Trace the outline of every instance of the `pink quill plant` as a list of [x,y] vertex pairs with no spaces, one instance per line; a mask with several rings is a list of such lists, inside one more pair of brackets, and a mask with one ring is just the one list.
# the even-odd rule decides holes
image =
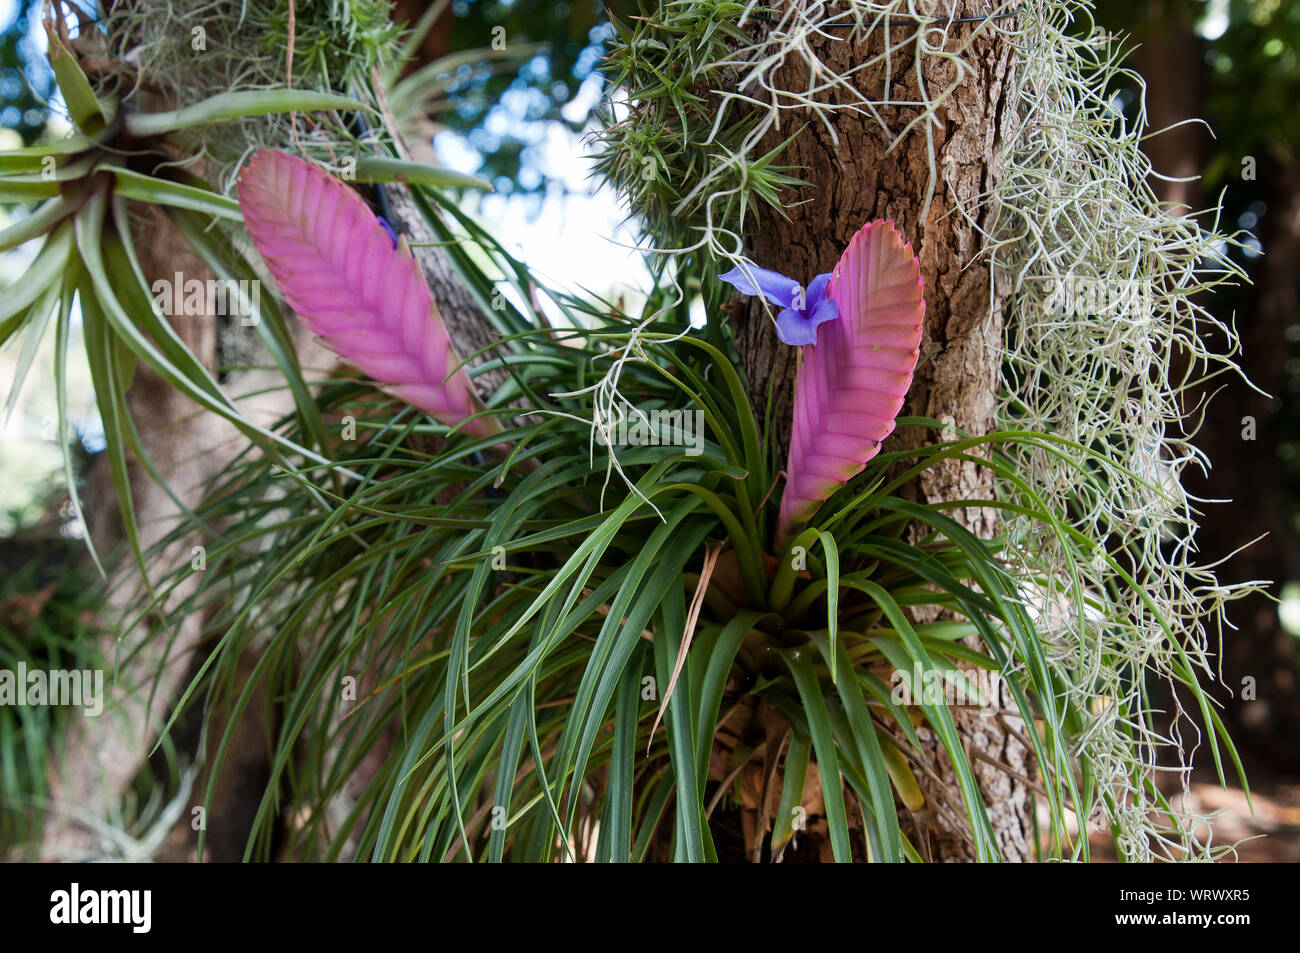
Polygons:
[[456,353],[418,265],[404,239],[397,241],[389,228],[355,192],[318,167],[285,152],[260,149],[241,172],[237,193],[248,232],[285,298],[301,320],[330,349],[380,383],[394,395],[424,410],[440,422],[479,438],[495,435],[502,429],[493,416],[477,416],[484,410]]
[[804,344],[796,380],[792,433],[777,527],[777,552],[781,552],[826,499],[856,474],[879,452],[883,440],[892,432],[917,365],[925,306],[919,260],[891,221],[877,220],[864,225],[851,240],[826,284],[825,297],[835,304],[838,315],[813,323],[814,342]]

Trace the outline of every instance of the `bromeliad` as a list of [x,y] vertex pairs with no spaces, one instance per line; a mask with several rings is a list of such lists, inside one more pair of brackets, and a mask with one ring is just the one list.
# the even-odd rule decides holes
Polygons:
[[831,274],[818,276],[809,286],[806,305],[797,282],[773,272],[746,265],[720,276],[743,292],[762,295],[783,309],[776,322],[782,341],[803,346],[796,384],[791,442],[786,468],[787,481],[781,501],[776,542],[778,553],[788,545],[798,527],[807,522],[826,498],[864,468],[893,429],[918,360],[925,303],[918,259],[891,221],[875,220],[857,231]]
[[239,178],[239,200],[249,234],[291,307],[323,343],[402,399],[422,409],[442,423],[478,437],[492,436],[501,431],[495,418],[485,415],[466,372],[451,346],[449,335],[419,268],[404,239],[399,241],[385,221],[376,217],[357,194],[317,167],[284,152],[263,149],[254,156]]

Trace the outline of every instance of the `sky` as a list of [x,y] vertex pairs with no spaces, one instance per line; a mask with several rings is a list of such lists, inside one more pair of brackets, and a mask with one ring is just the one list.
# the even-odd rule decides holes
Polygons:
[[[560,122],[533,123],[537,143],[524,151],[527,165],[521,178],[541,174],[552,185],[542,194],[493,194],[471,198],[469,211],[508,249],[551,285],[573,293],[585,289],[606,298],[629,291],[645,294],[650,290],[651,280],[640,253],[634,249],[636,230],[625,222],[627,213],[609,188],[599,188],[590,175],[593,159],[586,133],[577,134]],[[432,141],[441,163],[456,170],[472,173],[479,171],[480,156],[460,134],[444,130]],[[566,118],[577,119],[589,113],[601,95],[601,84],[593,77],[581,84],[578,95],[564,108]],[[522,124],[504,109],[489,116],[488,123],[501,123],[501,132],[517,132]]]

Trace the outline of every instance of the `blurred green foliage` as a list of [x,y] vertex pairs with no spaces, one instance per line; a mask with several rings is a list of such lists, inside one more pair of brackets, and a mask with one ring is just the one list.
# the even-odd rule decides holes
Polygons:
[[585,128],[591,108],[566,109],[584,82],[600,82],[596,71],[608,29],[608,17],[600,0],[457,0],[451,6],[450,52],[492,48],[494,39],[512,47],[543,44],[537,53],[521,62],[516,70],[480,70],[466,64],[457,68],[457,79],[448,92],[456,105],[437,118],[448,130],[463,135],[483,160],[476,173],[495,182],[499,191],[534,191],[545,186],[542,176],[525,176],[522,183],[518,172],[529,163],[526,151],[539,137],[541,122],[560,122],[575,132]]
[[[104,669],[104,661],[95,657],[95,627],[103,593],[80,539],[52,536],[41,528],[30,528],[0,542],[0,669],[17,673],[21,664],[29,671]],[[12,853],[33,848],[49,794],[49,765],[58,752],[67,719],[87,717],[80,708],[51,705],[0,705],[0,858],[13,859]],[[107,671],[104,680],[106,686],[111,676]]]
[[33,143],[43,130],[48,116],[47,100],[53,88],[53,74],[31,37],[33,23],[32,12],[40,6],[41,0],[15,0],[12,23],[4,24],[0,37],[0,125],[15,130],[22,137],[24,146]]

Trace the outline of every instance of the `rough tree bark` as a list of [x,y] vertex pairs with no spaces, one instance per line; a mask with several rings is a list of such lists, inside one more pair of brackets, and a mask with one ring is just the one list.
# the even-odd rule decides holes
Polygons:
[[[448,255],[438,244],[431,228],[415,205],[406,186],[394,184],[378,186],[395,219],[392,224],[400,229],[414,246],[412,250],[430,286],[431,293],[447,326],[449,335],[458,354],[473,368],[493,359],[501,349],[490,317],[486,314],[460,276]],[[496,368],[473,378],[480,397],[485,399],[495,392],[508,375],[504,369]]]
[[[874,218],[892,219],[919,255],[927,302],[921,360],[903,413],[946,420],[971,435],[988,432],[993,425],[1000,374],[1002,307],[1007,290],[979,258],[984,243],[979,230],[958,210],[959,205],[983,228],[992,213],[978,201],[999,179],[994,159],[999,142],[1013,133],[1015,120],[1009,105],[1015,80],[1011,44],[988,28],[965,52],[966,79],[937,110],[933,137],[938,180],[927,218],[921,221],[930,175],[926,138],[920,127],[890,153],[891,139],[919,112],[915,108],[881,107],[881,115],[894,132],[886,133],[872,117],[841,110],[833,117],[838,146],[819,120],[808,123],[780,159],[811,185],[789,195],[785,221],[769,213],[750,239],[750,253],[757,263],[805,281],[832,268],[855,230]],[[1009,713],[985,719],[960,709],[955,712],[1006,860],[1031,860],[1028,787],[1019,779],[1030,775],[1028,752],[1016,737],[1020,720]],[[798,350],[781,345],[763,306],[753,300],[737,320],[737,342],[748,376],[751,402],[761,420],[771,385],[774,421],[790,421]],[[922,846],[935,860],[972,860],[971,844],[951,817],[963,818],[961,799],[942,749],[931,749],[928,767],[917,774],[928,799],[924,817],[915,819]],[[911,490],[926,501],[987,497],[989,474],[973,464],[955,464],[928,471]],[[920,100],[913,44],[892,55],[892,77],[882,64],[855,76],[857,88],[873,101],[882,101],[887,77],[895,101]],[[863,44],[851,44],[840,36],[815,38],[812,44],[820,58],[841,74],[883,50],[883,30],[878,30]],[[955,66],[929,56],[921,66],[927,89],[934,93],[952,84]],[[989,3],[971,1],[917,6],[955,17],[988,15]],[[774,79],[784,89],[807,90],[808,80],[803,62],[796,60]],[[963,521],[978,534],[988,536],[996,528],[991,509],[969,507]],[[940,435],[911,428],[890,438],[885,449],[919,445]],[[801,117],[787,113],[782,129],[759,146],[759,155],[778,145]],[[915,34],[916,25],[896,20],[890,32],[896,44]],[[950,49],[971,35],[974,24],[952,24]],[[780,435],[779,458],[784,461],[789,431]]]

